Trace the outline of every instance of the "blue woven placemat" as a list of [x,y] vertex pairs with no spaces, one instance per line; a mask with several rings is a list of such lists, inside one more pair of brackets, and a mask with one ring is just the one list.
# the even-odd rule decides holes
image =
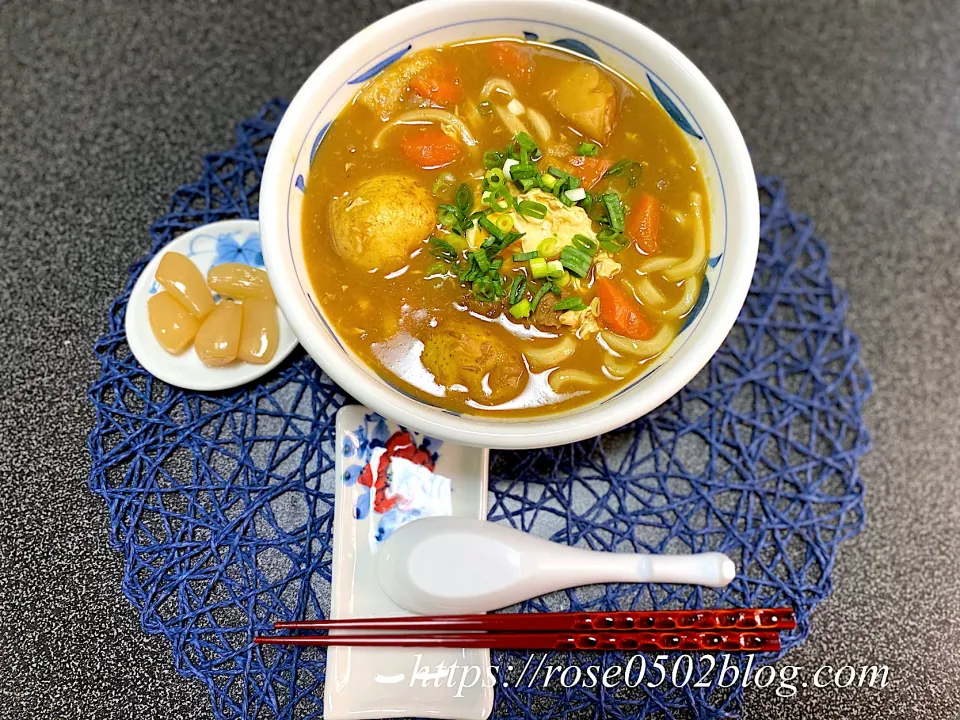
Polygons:
[[[870,391],[870,378],[859,361],[859,340],[843,325],[848,299],[827,277],[828,252],[809,219],[789,210],[780,180],[758,176],[762,217],[759,259],[750,294],[728,341],[692,383],[657,411],[614,433],[587,442],[539,451],[492,453],[490,518],[562,542],[600,549],[665,552],[721,550],[733,557],[741,573],[723,592],[685,586],[615,585],[571,590],[524,604],[524,610],[608,609],[791,605],[799,627],[783,637],[785,650],[803,641],[809,630],[810,612],[831,590],[831,572],[839,543],[862,529],[865,518],[857,461],[870,444],[860,411]],[[124,340],[123,319],[132,285],[150,256],[132,265],[126,290],[110,307],[108,332],[94,345],[102,373],[89,392],[97,420],[88,442],[92,460],[90,488],[107,502],[111,520],[110,544],[125,555],[123,592],[140,613],[144,631],[169,638],[177,670],[208,685],[215,718],[312,718],[322,716],[324,653],[253,647],[250,638],[276,620],[323,615],[329,605],[335,413],[349,399],[302,353],[256,387],[209,395],[175,389],[149,376],[131,356]],[[620,717],[739,717],[743,691],[716,685],[694,688],[700,669],[685,686],[590,688],[516,684],[498,685],[494,713],[497,718],[545,718],[576,711]],[[169,213],[151,227],[151,255],[180,233],[201,224],[232,217],[256,217],[258,187],[267,149],[285,105],[274,100],[238,126],[236,147],[206,157],[201,178],[174,191]],[[547,663],[625,665],[624,655],[561,655]],[[493,661],[510,681],[507,665],[523,668],[527,654],[495,652]]]

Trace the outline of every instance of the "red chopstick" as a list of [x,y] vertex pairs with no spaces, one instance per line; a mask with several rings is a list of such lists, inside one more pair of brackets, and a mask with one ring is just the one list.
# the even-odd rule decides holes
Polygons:
[[778,652],[780,648],[779,634],[775,631],[747,631],[735,629],[715,632],[703,631],[647,631],[583,633],[561,632],[459,633],[412,635],[381,635],[261,636],[254,639],[255,643],[265,645],[383,647],[440,647],[539,650],[585,650],[608,651],[616,650],[645,652],[672,651]]
[[737,609],[537,613],[414,617],[350,618],[333,620],[283,621],[274,623],[275,629],[305,630],[324,630],[337,629],[429,632],[434,631],[538,632],[711,631],[739,630],[743,631],[790,630],[797,626],[792,608]]

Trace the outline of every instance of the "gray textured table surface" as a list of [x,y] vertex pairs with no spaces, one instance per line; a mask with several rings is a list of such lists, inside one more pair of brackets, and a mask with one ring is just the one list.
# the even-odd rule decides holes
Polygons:
[[[0,718],[209,718],[206,690],[174,673],[166,640],[146,636],[120,592],[121,558],[106,548],[107,512],[85,486],[88,464],[84,441],[92,421],[85,390],[97,372],[90,346],[104,328],[107,304],[123,287],[126,266],[148,247],[147,226],[165,210],[171,189],[197,176],[203,153],[232,145],[232,126],[271,96],[288,96],[335,45],[397,4],[384,1],[194,3],[190,2],[7,2],[0,3],[0,310],[4,346],[0,366]],[[875,663],[890,665],[890,683],[885,690],[807,690],[788,700],[760,690],[748,694],[749,718],[958,718],[960,703],[960,496],[956,469],[960,464],[960,291],[960,171],[960,2],[725,2],[683,3],[618,3],[687,52],[726,97],[744,132],[758,170],[786,177],[791,205],[814,216],[833,250],[832,275],[851,295],[850,325],[863,337],[863,358],[873,373],[877,389],[866,413],[876,446],[862,463],[869,515],[868,529],[841,549],[832,597],[815,612],[810,639],[784,662],[808,666]]]

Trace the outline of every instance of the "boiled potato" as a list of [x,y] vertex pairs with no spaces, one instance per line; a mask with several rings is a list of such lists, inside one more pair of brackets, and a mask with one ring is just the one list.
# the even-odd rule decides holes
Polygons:
[[617,111],[617,94],[612,82],[593,64],[577,63],[560,83],[551,97],[551,102],[556,110],[562,115],[577,129],[595,139],[605,141],[613,128]]
[[499,404],[517,396],[521,390],[526,368],[519,353],[489,331],[465,323],[435,328],[425,340],[421,358],[422,363],[434,376],[437,383],[448,388],[455,385],[465,386],[473,400],[486,404]]
[[390,174],[375,177],[361,182],[354,191],[333,200],[330,210],[330,222],[334,247],[340,256],[367,270],[378,268],[390,270],[400,266],[415,246],[429,236],[435,227],[436,209],[430,192],[414,179],[406,175]]

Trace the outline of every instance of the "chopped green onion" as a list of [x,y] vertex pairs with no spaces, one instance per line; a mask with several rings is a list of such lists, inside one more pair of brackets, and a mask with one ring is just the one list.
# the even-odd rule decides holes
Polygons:
[[511,167],[511,179],[518,182],[525,179],[533,179],[537,174],[537,170],[533,165],[528,162],[526,163],[522,163]]
[[539,253],[536,250],[532,251],[514,254],[511,259],[515,262],[525,262],[532,259],[539,257]]
[[559,240],[555,237],[547,237],[536,247],[540,257],[549,259],[557,257],[561,250]]
[[528,317],[532,310],[531,303],[525,297],[524,299],[512,305],[509,309],[510,314],[516,319],[520,319]]
[[562,170],[553,166],[548,166],[548,173],[556,178],[561,181],[566,181],[569,176],[569,174]]
[[586,198],[586,191],[582,188],[577,188],[567,190],[563,193],[565,197],[572,202],[576,203]]
[[496,225],[502,232],[506,233],[512,230],[514,226],[514,220],[512,216],[508,214],[504,214],[497,218]]
[[602,178],[618,176],[627,173],[629,186],[634,187],[638,184],[644,168],[643,164],[629,159],[623,159],[611,167],[603,174]]
[[521,132],[516,135],[514,139],[518,144],[522,150],[526,150],[531,155],[537,154],[538,148],[537,144],[529,134],[525,132]]
[[497,258],[490,263],[490,272],[498,272],[503,265],[504,261],[502,258]]
[[478,225],[483,229],[487,231],[491,236],[497,240],[502,240],[505,234],[486,216],[485,216],[478,219]]
[[598,242],[582,234],[575,234],[572,239],[573,244],[579,249],[591,256],[595,255],[598,249]]
[[505,158],[503,154],[498,151],[492,150],[484,152],[483,160],[485,168],[490,169],[495,167],[499,168],[503,165]]
[[562,193],[564,194],[559,195],[559,199],[564,206],[570,207],[576,203],[568,197],[567,197],[566,193]]
[[554,305],[553,310],[562,311],[570,310],[579,311],[587,309],[587,306],[580,297],[575,296],[566,298],[559,301]]
[[493,107],[489,100],[484,100],[479,103],[478,108],[479,113],[483,115],[490,115],[493,111]]
[[594,200],[593,195],[588,191],[586,191],[584,199],[580,203],[580,207],[584,209],[585,212],[590,213],[593,206]]
[[504,161],[503,167],[503,171],[506,178],[512,180],[513,178],[512,173],[512,169],[520,164],[519,160],[516,160],[512,158],[509,158]]
[[485,179],[490,189],[496,189],[502,186],[505,182],[505,177],[502,168],[498,166],[489,169],[485,175]]
[[472,292],[475,298],[482,302],[492,302],[496,301],[498,294],[497,288],[498,284],[487,278],[479,278],[472,283]]
[[485,273],[492,266],[486,252],[482,250],[471,252],[470,256],[474,261],[480,270]]
[[445,263],[441,262],[437,262],[430,265],[426,270],[425,277],[428,277],[436,275],[442,275],[447,273],[448,267]]
[[510,210],[512,205],[512,197],[509,191],[505,186],[501,186],[492,191],[488,199],[488,203],[494,212],[506,212]]
[[600,231],[597,237],[600,247],[608,253],[615,254],[626,248],[629,244],[629,239],[611,228],[605,228]]
[[430,253],[439,260],[442,260],[448,263],[452,263],[459,259],[459,253],[456,247],[446,240],[433,236],[429,237]]
[[522,178],[519,182],[521,187],[524,192],[528,191],[536,185],[537,181],[535,177],[530,177],[528,178]]
[[538,290],[531,302],[531,311],[535,311],[540,301],[545,294],[553,290],[554,286],[549,282],[545,282]]
[[573,175],[569,175],[566,181],[566,187],[569,189],[575,189],[580,187],[580,178]]
[[456,204],[461,213],[465,216],[469,213],[472,208],[474,201],[474,196],[472,191],[466,183],[462,183],[459,187],[456,194]]
[[541,279],[547,277],[550,271],[547,266],[547,261],[541,257],[531,258],[529,262],[529,266],[531,274],[534,279]]
[[589,270],[592,260],[591,256],[582,250],[572,245],[565,246],[561,253],[559,263],[573,274],[581,278],[585,277]]
[[629,159],[625,158],[612,165],[602,176],[603,178],[616,176],[623,173],[633,161]]
[[450,205],[443,204],[438,207],[438,220],[441,225],[446,228],[454,228],[459,225],[461,217],[458,214],[458,208]]
[[515,276],[511,284],[508,295],[508,302],[512,305],[516,304],[524,294],[526,283],[526,278],[522,273]]
[[499,253],[508,247],[525,234],[517,231],[512,231],[505,234],[503,238],[499,240],[496,249],[496,253]]
[[602,199],[607,211],[611,228],[618,232],[624,231],[624,210],[620,196],[615,192],[611,191],[603,194]]
[[589,142],[581,142],[578,147],[577,151],[577,155],[589,157],[596,157],[598,154],[598,147],[596,144]]
[[555,177],[549,174],[542,174],[539,179],[541,185],[545,190],[549,192],[557,185],[558,181]]
[[551,280],[559,279],[564,274],[564,267],[560,260],[551,260],[546,263],[548,273],[546,277]]
[[452,173],[447,172],[437,177],[433,185],[432,192],[434,196],[446,195],[453,187],[456,181],[456,179]]
[[528,200],[524,200],[519,203],[518,210],[523,215],[533,217],[537,219],[543,219],[547,213],[547,206],[539,202]]
[[558,278],[553,280],[554,284],[558,287],[563,287],[570,283],[571,279],[572,279],[570,273],[565,271],[562,276]]

